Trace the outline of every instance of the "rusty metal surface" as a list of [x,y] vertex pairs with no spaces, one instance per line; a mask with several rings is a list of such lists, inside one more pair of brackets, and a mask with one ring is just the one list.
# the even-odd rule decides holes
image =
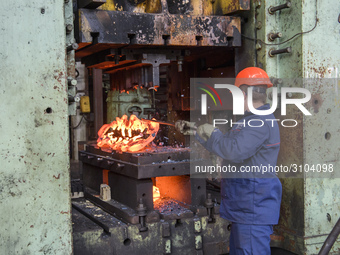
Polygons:
[[92,43],[91,31],[99,33],[98,39],[98,43],[104,43],[130,45],[131,44],[139,45],[180,46],[240,46],[240,20],[238,17],[216,16],[196,16],[168,14],[157,14],[137,13],[113,11],[79,9],[79,18],[80,22],[79,27],[78,42],[83,43]]
[[212,7],[214,15],[225,15],[232,14],[237,12],[246,11],[250,10],[250,0],[217,0],[212,3]]
[[[339,146],[337,140],[327,136],[326,133],[338,134],[338,128],[339,108],[337,91],[339,85],[335,82],[328,86],[321,80],[311,84],[307,82],[299,84],[288,84],[284,78],[339,78],[339,51],[329,51],[338,44],[339,39],[336,31],[338,13],[334,6],[339,7],[339,1],[326,2],[318,1],[312,4],[303,2],[302,4],[292,1],[292,8],[284,9],[272,15],[268,13],[268,8],[284,2],[274,4],[267,1],[256,1],[253,6],[256,11],[255,24],[258,24],[255,37],[250,34],[254,29],[246,32],[251,37],[260,39],[269,44],[280,43],[282,45],[265,45],[258,40],[258,49],[255,58],[253,53],[248,55],[258,61],[257,65],[264,68],[270,76],[284,79],[281,86],[305,87],[311,92],[312,98],[306,106],[313,116],[299,116],[297,111],[290,108],[286,117],[299,120],[299,125],[293,129],[287,130],[281,128],[281,146],[278,164],[333,164],[335,169],[339,169]],[[299,179],[286,178],[281,180],[283,185],[283,194],[281,214],[279,225],[276,229],[277,239],[274,241],[275,245],[298,254],[317,254],[323,243],[339,216],[339,188],[340,184],[339,179],[325,176],[321,178],[311,178],[307,173]],[[271,57],[267,54],[270,49],[282,49],[290,46],[293,52],[286,54],[282,54]],[[281,32],[283,36],[270,43],[267,35],[273,32]],[[339,242],[336,242],[330,254],[339,254]],[[301,36],[296,36],[293,40],[285,41],[298,33],[311,31]],[[327,47],[323,44],[326,37]],[[249,43],[255,42],[248,39]]]
[[[106,72],[122,68],[128,66],[129,63],[136,62],[134,65],[138,64],[142,64],[155,65],[155,61],[155,60],[159,60],[156,63],[158,64],[162,64],[160,60],[163,60],[164,63],[166,59],[167,60],[176,60],[178,56],[180,56],[181,52],[180,50],[170,49],[160,49],[140,48],[126,47],[121,49],[113,48],[106,48],[110,46],[96,47],[99,45],[106,45],[104,44],[96,44],[92,46],[82,48],[76,51],[76,57],[81,58],[81,62],[87,67],[90,68],[107,69]],[[161,59],[156,59],[149,60],[150,56],[152,57],[163,58]]]
[[107,0],[105,4],[102,4],[104,5],[98,8],[102,10],[117,11],[125,11],[143,13],[159,13],[162,11],[162,7],[161,0]]
[[[82,58],[81,61],[86,67],[91,68],[104,69],[112,67],[116,65],[115,62],[115,57],[117,54],[118,60],[120,60],[119,55],[119,51],[116,49],[107,49]],[[120,66],[121,65],[135,60],[131,60],[127,62],[126,60],[119,61]]]
[[115,0],[107,0],[99,9],[103,10],[118,11],[125,11],[143,13],[160,13],[166,9],[170,14],[195,15],[228,15],[233,14],[236,12],[240,12],[245,10],[249,10],[250,0],[215,0],[211,1],[201,0],[141,0],[137,1]]
[[104,169],[107,169],[113,172],[123,175],[128,176],[139,179],[142,179],[160,176],[164,176],[185,175],[190,173],[188,160],[178,161],[171,161],[157,162],[149,164],[140,165],[134,164],[124,161],[118,160],[89,153],[81,151],[79,155],[80,160],[88,165],[90,165]]
[[[109,201],[104,201],[99,198],[99,192],[89,188],[85,188],[85,198],[96,204],[112,215],[127,223],[134,224],[139,224],[139,218],[138,213],[135,206],[132,208],[125,204],[112,199]],[[150,207],[147,210],[145,219],[147,223],[156,222],[160,221],[160,215]]]
[[[84,200],[80,200],[72,203],[77,204],[78,211],[75,207],[72,211],[73,233],[73,254],[116,254],[112,242],[123,244],[125,239],[126,239],[127,225],[107,213],[88,201]],[[83,213],[86,212],[86,217]]]
[[[123,71],[130,71],[134,68],[135,70],[139,68],[141,73],[144,70],[141,68],[149,66],[148,64],[140,63],[139,63],[135,60],[127,60],[124,62],[125,61],[120,61],[119,65],[112,63],[113,64],[111,68],[105,68],[105,73],[111,74],[115,74],[116,72]],[[125,82],[123,85],[125,85],[124,88],[128,87],[127,86]],[[115,79],[110,79],[114,81],[111,82],[115,82]]]
[[[157,222],[147,223],[148,231],[140,233],[138,225],[125,224],[104,212],[92,203],[84,200],[76,203],[81,209],[87,212],[89,218],[85,216],[75,209],[72,214],[73,225],[74,254],[79,254],[83,255],[94,254],[110,255],[125,254],[137,255],[142,254],[179,254],[177,255],[186,254],[190,255],[205,254],[213,255],[228,253],[228,248],[229,231],[227,229],[229,222],[221,218],[216,214],[216,219],[215,223],[208,223],[208,217],[196,217],[168,220],[163,219]],[[103,229],[103,225],[108,226],[106,231]],[[95,219],[93,222],[88,218]],[[112,219],[107,222],[106,219]]]
[[135,178],[142,179],[160,176],[168,176],[187,175],[190,173],[189,164],[190,153],[188,148],[157,147],[156,148],[147,150],[147,152],[131,153],[111,151],[111,150],[100,149],[94,146],[87,146],[86,151],[82,151],[78,154],[80,159],[86,166],[94,166],[103,169],[107,169],[118,174]]
[[[112,153],[112,151],[104,151],[89,145],[87,149],[94,152],[100,152],[97,154],[84,151],[80,152],[80,159],[83,164],[83,182],[86,187],[85,192],[85,196],[96,203],[99,204],[109,211],[114,212],[123,219],[136,225],[137,219],[135,212],[141,198],[148,212],[154,211],[153,194],[153,185],[158,186],[162,196],[167,196],[187,204],[189,209],[182,213],[175,211],[172,212],[166,211],[159,213],[163,219],[173,219],[187,217],[192,217],[194,214],[203,216],[207,214],[207,209],[203,207],[206,196],[206,186],[205,179],[192,179],[188,176],[189,172],[189,150],[184,148],[164,148],[156,149],[156,152],[140,153]],[[111,188],[111,196],[113,200],[106,202],[102,201],[98,198],[100,183],[107,183]],[[146,218],[147,222],[155,220],[154,214],[148,213]],[[115,159],[104,155],[115,155],[114,158],[123,158],[124,161]],[[103,169],[109,170],[107,177],[105,179]],[[178,164],[180,164],[183,170],[178,170]],[[150,177],[157,177],[153,183]],[[116,205],[124,205],[125,210],[122,211],[122,206]],[[160,160],[160,163],[155,163],[156,160]]]
[[153,148],[147,149],[140,152],[133,153],[125,152],[120,152],[114,151],[110,149],[100,148],[95,145],[97,144],[92,144],[86,147],[86,151],[91,153],[109,157],[126,162],[140,165],[156,163],[163,163],[167,162],[171,163],[173,161],[184,161],[190,159],[190,148],[175,148],[168,146],[160,146]]
[[164,198],[160,198],[154,202],[154,209],[160,212],[162,220],[163,219],[167,219],[165,220],[183,218],[193,217],[194,213],[189,209],[189,205],[186,204],[169,197],[162,197]]
[[[272,246],[282,248],[298,254],[303,254],[304,248],[304,235],[305,231],[304,218],[304,204],[305,182],[302,176],[296,179],[285,176],[289,178],[282,178],[281,181],[283,189],[279,223],[275,228],[275,237],[272,241]],[[265,45],[258,41],[246,40],[249,44],[253,43],[254,47],[253,56],[255,55],[255,62],[257,66],[262,67],[266,70],[270,77],[278,77],[284,80],[283,84],[276,84],[277,87],[298,86],[298,84],[287,84],[284,78],[293,78],[301,76],[301,66],[302,64],[297,53],[301,51],[302,43],[300,37],[295,40],[279,46]],[[248,31],[248,36],[253,38],[256,37],[267,43],[278,43],[287,39],[296,33],[301,31],[301,9],[295,8],[278,13],[274,15],[269,15],[268,8],[274,4],[262,1],[254,2],[253,8],[255,13],[252,30]],[[277,110],[275,116],[279,119],[286,119],[284,118],[296,119],[300,124],[293,129],[280,128],[280,136],[281,140],[278,164],[286,165],[295,164],[304,164],[304,158],[303,147],[304,142],[303,127],[303,117],[301,113],[293,107],[287,107],[287,116],[280,116]],[[275,49],[292,46],[295,54],[278,55],[274,57],[270,57],[268,53],[270,49]],[[268,34],[274,32],[282,32],[282,38],[278,38],[273,42],[269,41]],[[253,34],[255,28],[256,32]]]
[[[283,187],[281,207],[279,224],[275,227],[275,232],[279,237],[273,244],[273,246],[280,247],[295,253],[300,253],[303,249],[304,223],[304,192],[305,182],[302,174],[299,178],[291,178],[287,177],[280,179]],[[303,144],[303,125],[299,125],[292,130],[286,128],[280,127],[280,133],[281,143],[278,164],[288,165],[293,164],[303,164],[303,156],[302,145],[292,149],[292,144]],[[287,115],[290,118],[295,119],[302,123],[303,115],[297,110],[290,106],[287,110]],[[287,116],[280,116],[277,114],[278,119],[285,119]]]
[[[242,47],[236,48],[235,51],[235,75],[239,73],[242,70],[247,67],[256,66],[256,42],[251,40],[246,39],[242,36]],[[243,20],[248,20],[242,26],[242,34],[250,38],[256,38],[255,33],[256,29],[255,28],[256,18],[255,14],[257,10],[253,4],[252,4],[249,12],[242,14]]]
[[85,188],[85,198],[96,204],[102,208],[106,211],[111,213],[121,220],[122,220],[127,223],[136,224],[140,223],[139,222],[139,218],[136,211],[133,209],[119,202],[114,200],[106,201],[102,201],[99,197],[100,193],[94,190],[89,188]]
[[112,248],[110,247],[109,238],[108,240],[109,235],[102,230],[104,229],[75,209],[72,209],[72,225],[73,229],[72,233],[73,237],[73,254],[79,255],[88,254],[105,254],[101,252],[103,251],[108,254],[113,254]]

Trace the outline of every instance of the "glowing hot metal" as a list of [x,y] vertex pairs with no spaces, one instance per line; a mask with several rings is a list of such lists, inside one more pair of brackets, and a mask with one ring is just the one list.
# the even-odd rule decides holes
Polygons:
[[109,147],[114,150],[119,150],[125,152],[136,152],[141,150],[151,142],[154,140],[159,129],[159,123],[155,122],[148,122],[138,119],[136,115],[131,115],[129,121],[127,115],[123,115],[122,118],[117,117],[115,121],[110,124],[104,124],[98,132],[99,137],[96,144],[100,147]]

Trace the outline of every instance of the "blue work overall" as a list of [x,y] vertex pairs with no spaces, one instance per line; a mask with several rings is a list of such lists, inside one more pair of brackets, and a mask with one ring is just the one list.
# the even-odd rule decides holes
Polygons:
[[[205,143],[197,134],[196,137],[206,149],[224,159],[223,165],[231,165],[236,167],[236,173],[224,176],[221,182],[221,198],[220,216],[232,222],[230,241],[230,255],[248,254],[255,255],[265,255],[270,254],[270,234],[272,234],[272,226],[278,223],[282,191],[282,186],[274,171],[269,172],[275,168],[280,147],[280,137],[278,125],[273,114],[262,116],[246,112],[245,116],[234,125],[230,131],[224,134],[216,128]],[[255,165],[260,170],[266,167],[267,173],[246,173],[241,171],[250,168]],[[266,104],[258,108],[258,110],[268,110],[270,105]]]

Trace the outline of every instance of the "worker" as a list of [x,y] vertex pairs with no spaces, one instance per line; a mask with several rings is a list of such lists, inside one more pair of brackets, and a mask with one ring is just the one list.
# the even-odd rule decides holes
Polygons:
[[[274,114],[264,115],[254,115],[249,111],[248,102],[248,87],[252,88],[252,104],[258,110],[267,110],[271,107],[265,103],[267,98],[266,89],[273,86],[266,72],[258,67],[249,67],[241,71],[236,78],[235,85],[243,91],[245,115],[235,124],[230,131],[224,134],[217,128],[209,124],[199,126],[196,133],[196,139],[209,151],[223,158],[223,165],[230,165],[236,167],[236,173],[224,176],[221,181],[221,197],[220,216],[231,222],[230,245],[230,255],[266,255],[271,254],[270,247],[270,236],[273,232],[273,225],[278,224],[282,191],[281,183],[274,172],[247,173],[239,171],[247,167],[256,166],[260,169],[265,165],[269,169],[275,169],[280,146],[280,140],[279,129],[276,121],[266,121],[266,119],[275,119]],[[263,120],[264,125],[255,127],[248,124],[250,119]],[[183,122],[177,124],[178,129],[183,127]],[[186,126],[193,125],[187,122]]]

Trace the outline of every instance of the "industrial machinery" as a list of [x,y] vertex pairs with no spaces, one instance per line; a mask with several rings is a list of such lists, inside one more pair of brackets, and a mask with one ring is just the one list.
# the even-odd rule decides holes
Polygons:
[[[198,69],[210,76],[212,67],[217,71],[225,72],[224,76],[233,74],[233,48],[242,45],[240,32],[241,18],[237,16],[212,15],[213,12],[205,13],[201,8],[203,1],[198,4],[186,3],[179,1],[119,1],[112,5],[108,2],[85,5],[85,1],[79,1],[76,12],[78,24],[76,37],[79,47],[76,51],[76,58],[80,60],[89,71],[93,102],[94,126],[92,133],[108,136],[117,136],[115,141],[127,137],[120,132],[128,129],[130,124],[109,129],[102,125],[117,120],[120,124],[122,115],[132,118],[152,118],[173,122],[177,119],[176,113],[187,115],[189,108],[189,80]],[[75,254],[91,254],[95,251],[99,254],[223,254],[228,252],[229,223],[219,217],[219,200],[206,190],[206,179],[190,178],[190,151],[184,137],[176,132],[173,127],[161,125],[153,135],[157,137],[147,147],[134,151],[133,146],[113,147],[104,146],[99,137],[98,143],[87,142],[85,149],[79,152],[82,169],[81,185],[83,185],[84,198],[77,198],[72,202],[74,230],[73,234]],[[107,96],[103,91],[102,83],[103,73],[107,75],[109,84]],[[242,6],[228,12],[249,8],[249,1],[244,1]]]
[[[185,148],[177,148],[161,147],[136,153],[119,152],[101,149],[95,145],[88,145],[86,151],[80,151],[80,159],[83,164],[83,178],[85,198],[75,200],[72,204],[77,217],[74,217],[74,248],[76,254],[86,254],[96,250],[102,254],[147,254],[151,251],[155,254],[195,254],[199,253],[222,254],[227,252],[228,222],[219,217],[219,205],[206,195],[206,186],[205,179],[189,178],[189,150]],[[100,188],[103,183],[110,187],[109,199],[105,201]],[[90,228],[91,222],[83,222],[85,216],[98,226],[94,229]],[[91,242],[88,238],[89,234],[96,236],[96,242]],[[85,227],[89,228],[84,233]]]
[[[161,126],[156,138],[145,148],[139,151],[130,151],[100,147],[94,141],[103,124],[113,122],[115,118],[133,114],[148,119],[154,118],[173,123],[179,119],[189,119],[190,105],[190,91],[189,86],[191,77],[235,77],[235,73],[244,67],[257,65],[266,68],[276,86],[281,87],[284,79],[290,77],[285,60],[298,54],[299,33],[293,34],[283,23],[290,24],[289,17],[291,12],[302,12],[301,8],[290,2],[277,4],[258,1],[192,1],[168,0],[118,1],[78,1],[75,7],[75,36],[79,47],[75,52],[76,59],[82,63],[88,71],[88,90],[92,100],[94,120],[87,128],[89,136],[85,147],[79,153],[82,169],[82,184],[85,197],[73,201],[74,247],[76,254],[91,254],[95,251],[105,254],[148,254],[148,250],[156,254],[224,254],[228,252],[228,222],[221,219],[218,213],[218,182],[201,179],[189,178],[188,138],[175,132],[173,128]],[[284,191],[280,221],[272,237],[272,245],[297,254],[315,254],[321,237],[303,231],[305,224],[310,224],[301,218],[296,222],[293,213],[309,195],[309,180],[299,186],[304,177],[296,179],[282,179]],[[287,164],[293,160],[300,162],[308,159],[297,158],[286,149],[292,135],[299,139],[301,130],[297,129],[292,133],[282,129],[282,147],[279,163]],[[222,112],[212,112],[217,116],[230,115],[229,108]],[[314,30],[318,22],[317,18],[312,30],[303,29],[302,35]],[[216,191],[206,190],[207,183],[212,184]],[[295,116],[294,108],[288,108],[289,116]],[[103,76],[109,85],[103,90]],[[313,94],[317,101],[320,96]],[[201,122],[207,122],[211,116]],[[296,72],[296,77],[302,76]],[[159,192],[160,198],[155,197]],[[117,135],[116,130],[111,133]]]
[[[340,254],[340,242],[336,237],[339,231],[340,194],[339,169],[339,78],[340,51],[339,50],[340,3],[336,0],[326,1],[314,0],[296,1],[274,0],[101,0],[27,1],[3,1],[0,18],[1,43],[0,58],[1,101],[3,105],[0,118],[1,150],[0,188],[1,254],[228,254],[229,223],[219,217],[219,184],[217,180],[189,178],[189,160],[203,160],[189,158],[190,140],[168,125],[179,119],[190,120],[190,78],[199,77],[234,78],[239,71],[248,66],[257,66],[266,70],[276,87],[295,87],[308,88],[312,97],[305,106],[313,116],[305,116],[293,105],[288,105],[286,115],[281,117],[279,108],[274,115],[279,119],[298,119],[297,128],[281,128],[281,143],[278,164],[289,165],[333,164],[334,174],[313,179],[309,173],[304,173],[298,178],[282,178],[283,192],[280,219],[271,238],[271,246],[282,250],[287,254],[309,255],[328,252],[330,243],[335,242],[329,254]],[[104,125],[117,121],[117,116],[125,122],[132,118],[158,120],[161,124],[151,132],[147,130],[107,129],[102,135],[120,141],[121,147],[98,146],[98,133]],[[214,117],[226,118],[231,116],[231,109],[213,112],[199,121],[208,122]],[[292,84],[285,78],[302,78],[304,82]],[[310,78],[328,79],[327,83],[318,81],[308,82]],[[296,99],[300,96],[292,92],[288,98]],[[325,240],[333,228],[326,244]]]

